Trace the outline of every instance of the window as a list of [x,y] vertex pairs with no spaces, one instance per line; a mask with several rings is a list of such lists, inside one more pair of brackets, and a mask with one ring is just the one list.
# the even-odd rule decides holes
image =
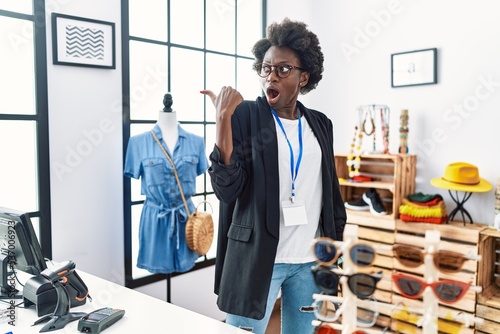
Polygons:
[[18,1],[0,1],[0,29],[2,38],[0,42],[0,72],[2,76],[0,83],[0,155],[1,159],[0,170],[0,205],[25,212],[29,212],[45,257],[51,258],[50,187],[49,159],[46,45],[46,33],[45,0],[20,0]]
[[[123,46],[124,144],[124,157],[130,137],[150,130],[154,126],[159,112],[163,107],[163,98],[167,91],[171,93],[173,100],[172,108],[176,111],[178,120],[186,131],[204,137],[207,155],[211,152],[215,141],[215,112],[210,100],[198,92],[202,89],[210,89],[217,93],[223,85],[230,85],[237,88],[246,99],[253,99],[262,93],[257,79],[252,69],[253,57],[251,50],[254,43],[263,36],[265,24],[264,19],[265,1],[257,0],[248,1],[228,0],[151,0],[146,7],[141,0],[124,0],[122,4],[123,32]],[[141,180],[124,178],[125,238],[125,263],[126,285],[132,288],[164,279],[165,275],[154,275],[137,267],[139,221],[145,197],[140,194]],[[197,178],[196,194],[193,198],[194,205],[206,199],[212,205],[214,222],[218,221],[218,203],[211,187],[209,176],[205,174]],[[212,248],[206,256],[198,260],[193,270],[215,264],[216,239]]]

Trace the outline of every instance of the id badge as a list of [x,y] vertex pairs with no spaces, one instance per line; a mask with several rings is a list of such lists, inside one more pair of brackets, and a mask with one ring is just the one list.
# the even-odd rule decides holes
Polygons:
[[286,201],[282,201],[282,206],[285,226],[291,226],[304,225],[308,224],[306,212],[305,205],[303,201],[296,201],[293,203],[288,200]]

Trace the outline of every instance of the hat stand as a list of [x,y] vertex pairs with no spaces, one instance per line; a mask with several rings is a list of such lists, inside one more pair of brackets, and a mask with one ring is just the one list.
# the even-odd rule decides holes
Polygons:
[[465,208],[464,205],[469,198],[471,197],[472,193],[473,192],[465,192],[463,197],[460,200],[459,196],[458,191],[455,191],[455,197],[450,189],[448,191],[452,199],[457,205],[450,213],[447,218],[447,222],[452,221],[456,214],[460,212],[463,221],[465,226],[466,221],[465,217],[466,215],[472,225],[473,222],[471,216]]

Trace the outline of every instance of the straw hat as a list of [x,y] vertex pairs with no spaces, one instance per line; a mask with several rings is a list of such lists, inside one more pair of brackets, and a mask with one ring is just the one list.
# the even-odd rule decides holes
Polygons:
[[438,188],[467,192],[487,192],[492,189],[492,185],[487,180],[480,178],[478,168],[474,165],[463,162],[455,162],[446,166],[444,176],[431,179],[432,185]]

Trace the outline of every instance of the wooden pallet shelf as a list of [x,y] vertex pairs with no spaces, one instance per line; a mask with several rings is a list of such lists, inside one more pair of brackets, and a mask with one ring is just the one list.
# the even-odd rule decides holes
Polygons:
[[[347,210],[347,223],[358,226],[358,240],[375,245],[389,246],[399,243],[418,246],[424,249],[426,230],[436,230],[440,232],[439,248],[461,252],[465,254],[477,254],[482,257],[480,261],[469,260],[465,262],[461,272],[453,274],[439,273],[439,278],[463,281],[482,288],[482,292],[470,291],[459,302],[450,304],[439,304],[439,313],[457,314],[461,313],[471,317],[477,317],[485,320],[467,328],[462,323],[452,321],[448,318],[439,320],[439,332],[459,334],[500,334],[500,231],[494,230],[483,224],[456,222],[445,224],[410,223],[399,220],[399,209],[402,199],[415,192],[416,157],[411,155],[361,155],[361,175],[371,176],[373,181],[357,183],[349,179],[347,161],[347,155],[340,154],[335,156],[342,197],[344,201],[357,201],[367,189],[374,188],[379,194],[389,214],[382,216],[376,216],[367,211]],[[374,295],[378,300],[396,305],[401,302],[410,307],[422,308],[422,300],[413,300],[402,297],[394,286],[390,277],[393,271],[399,271],[423,277],[423,266],[412,269],[406,268],[393,257],[392,251],[377,251],[377,258],[371,271],[384,271],[384,279],[380,282]],[[385,320],[390,319],[390,328],[401,333],[422,333],[422,329],[410,322],[392,319],[390,312],[381,312]]]
[[487,333],[495,334],[500,333],[500,284],[499,280],[500,266],[500,231],[494,230],[486,227],[480,234],[480,240],[479,251],[482,256],[482,260],[478,270],[478,282],[483,288],[483,292],[479,295],[476,307],[476,312],[477,316],[484,318],[485,323],[477,326],[477,333]]
[[[372,177],[372,181],[362,182],[354,182],[349,177],[349,170],[347,164],[347,155],[343,154],[335,154],[335,160],[343,202],[354,201],[358,201],[369,188],[374,188],[379,195],[387,211],[387,217],[393,220],[399,218],[399,208],[403,198],[409,194],[414,193],[415,187],[416,165],[416,156],[403,154],[381,154],[361,155],[360,175]],[[348,210],[348,218],[360,214],[356,211]]]

